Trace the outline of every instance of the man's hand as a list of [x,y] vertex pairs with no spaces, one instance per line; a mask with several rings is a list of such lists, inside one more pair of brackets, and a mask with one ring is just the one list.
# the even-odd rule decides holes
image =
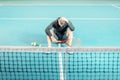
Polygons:
[[68,23],[69,22],[66,18],[62,17],[61,18],[62,20]]
[[50,37],[51,39],[51,41],[57,43],[59,41],[57,40],[52,36]]

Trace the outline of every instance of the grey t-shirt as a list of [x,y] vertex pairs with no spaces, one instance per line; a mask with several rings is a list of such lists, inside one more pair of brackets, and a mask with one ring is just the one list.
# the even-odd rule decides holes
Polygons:
[[52,36],[51,32],[50,31],[53,27],[54,33],[59,34],[63,34],[64,35],[68,28],[72,31],[76,30],[75,29],[75,28],[71,22],[69,20],[68,23],[67,22],[64,26],[60,27],[58,23],[58,19],[57,19],[54,21],[49,25],[47,27],[45,30],[45,31],[48,36]]

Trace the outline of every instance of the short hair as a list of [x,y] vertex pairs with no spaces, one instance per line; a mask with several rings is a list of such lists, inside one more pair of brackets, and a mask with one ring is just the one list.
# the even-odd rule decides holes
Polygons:
[[63,17],[59,17],[58,20],[59,23],[64,25],[65,23],[66,25],[66,20],[64,19],[67,19]]

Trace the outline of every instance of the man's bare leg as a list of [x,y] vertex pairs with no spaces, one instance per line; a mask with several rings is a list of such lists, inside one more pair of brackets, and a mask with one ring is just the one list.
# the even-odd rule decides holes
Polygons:
[[51,47],[51,40],[49,36],[47,36],[48,47]]
[[72,47],[73,34],[73,30],[72,32],[70,29],[68,29],[66,35],[68,38],[66,44],[69,46],[67,47]]
[[48,46],[49,47],[53,46],[52,45],[52,42],[57,43],[62,41],[58,41],[56,38],[55,40],[54,33],[51,29],[50,31],[52,35],[51,37],[47,36]]
[[[50,37],[48,35],[47,37],[48,47],[52,47],[52,41]],[[50,31],[52,35],[52,37],[54,37],[54,33],[51,29]]]

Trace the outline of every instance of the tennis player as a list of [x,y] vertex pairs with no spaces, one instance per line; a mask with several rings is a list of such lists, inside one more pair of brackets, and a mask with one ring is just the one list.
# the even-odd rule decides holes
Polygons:
[[51,43],[53,42],[56,43],[61,42],[66,43],[68,47],[71,47],[72,46],[73,32],[75,29],[72,23],[70,22],[72,21],[70,21],[64,17],[58,17],[58,18],[49,24],[45,30],[45,31],[47,35],[48,47],[52,47]]

